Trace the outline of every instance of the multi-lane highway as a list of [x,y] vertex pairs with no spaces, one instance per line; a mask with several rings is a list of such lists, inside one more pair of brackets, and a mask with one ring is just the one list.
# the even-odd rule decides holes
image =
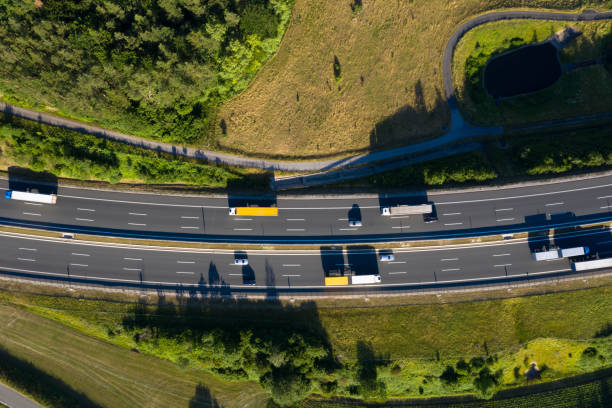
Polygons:
[[[324,292],[324,279],[325,275],[380,274],[383,282],[368,289],[398,289],[447,285],[488,283],[504,280],[523,280],[530,277],[548,277],[572,273],[568,259],[535,262],[531,257],[531,251],[554,246],[560,247],[587,246],[591,248],[591,256],[609,257],[612,253],[612,235],[608,227],[594,231],[585,231],[551,238],[543,237],[494,243],[462,246],[393,250],[394,261],[381,262],[380,255],[392,252],[365,246],[348,252],[342,248],[324,246],[317,251],[226,251],[117,245],[44,238],[0,235],[0,245],[3,249],[0,259],[0,270],[9,275],[89,282],[123,286],[191,286],[207,293],[213,292],[249,290],[289,292],[294,291]],[[234,265],[235,257],[248,258],[248,265]]]
[[[59,187],[57,204],[51,205],[0,199],[1,222],[5,224],[40,227],[68,231],[110,235],[219,242],[270,243],[307,243],[312,244],[393,241],[415,239],[428,239],[501,233],[612,219],[612,175],[589,179],[511,188],[437,194],[420,193],[402,196],[326,197],[279,197],[264,199],[233,197],[181,196],[115,192]],[[433,202],[438,222],[425,223],[423,217],[417,215],[382,217],[380,213],[381,206],[416,203]],[[232,216],[228,215],[228,207],[242,205],[274,205],[279,207],[278,217]],[[361,227],[350,227],[348,219],[359,219],[362,223]],[[8,188],[8,183],[3,181],[0,188]]]

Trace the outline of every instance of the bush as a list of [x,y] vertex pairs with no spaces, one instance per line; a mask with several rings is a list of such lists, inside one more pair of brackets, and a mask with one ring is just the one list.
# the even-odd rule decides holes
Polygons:
[[440,378],[444,383],[449,384],[456,383],[458,380],[459,376],[455,370],[452,366],[446,366],[446,367],[444,371],[440,376]]

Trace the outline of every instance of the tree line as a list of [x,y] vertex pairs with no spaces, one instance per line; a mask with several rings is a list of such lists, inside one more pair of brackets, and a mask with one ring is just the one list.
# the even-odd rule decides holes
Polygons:
[[48,105],[72,116],[88,119],[118,130],[173,142],[191,143],[200,142],[209,132],[217,104],[235,95],[246,87],[259,68],[277,49],[289,19],[294,0],[257,0],[253,1],[211,0],[85,0],[77,2],[58,0],[31,1],[9,0],[0,3],[0,89],[5,95],[25,104],[43,108]]

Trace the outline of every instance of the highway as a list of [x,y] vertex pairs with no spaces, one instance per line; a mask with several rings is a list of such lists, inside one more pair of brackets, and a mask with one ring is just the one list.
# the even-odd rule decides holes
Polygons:
[[10,408],[42,408],[42,406],[20,393],[5,385],[0,382],[0,406],[4,405]]
[[[539,239],[500,241],[496,243],[461,246],[393,250],[395,258],[392,262],[380,262],[380,255],[392,252],[365,246],[347,252],[343,247],[322,246],[320,250],[298,251],[235,251],[190,249],[118,245],[36,237],[22,237],[0,234],[0,244],[3,248],[0,269],[5,274],[23,277],[96,283],[113,286],[195,288],[207,294],[242,291],[282,292],[303,291],[326,293],[331,289],[324,287],[324,276],[380,274],[383,282],[364,289],[405,289],[423,287],[486,283],[563,275],[571,273],[569,261],[565,259],[537,262],[531,259],[531,251],[555,246],[564,248],[585,245],[591,248],[589,256],[612,257],[612,235],[608,227],[599,230]],[[234,265],[236,256],[249,259],[248,265]],[[362,286],[350,285],[355,289],[364,290]]]
[[[515,232],[594,221],[612,220],[612,174],[588,179],[518,187],[436,194],[424,192],[402,196],[323,197],[301,196],[279,196],[263,200],[255,198],[163,195],[92,190],[59,186],[57,204],[51,205],[0,199],[0,223],[8,225],[29,226],[65,231],[131,237],[210,242],[340,244],[446,238]],[[427,224],[420,215],[382,217],[379,212],[382,206],[402,204],[417,204],[432,201],[439,221]],[[276,205],[280,208],[278,217],[244,217],[228,215],[228,207],[243,205]],[[362,220],[362,227],[349,227],[348,219]],[[18,189],[32,186],[12,181],[11,186]],[[2,179],[0,189],[8,189],[9,183]]]

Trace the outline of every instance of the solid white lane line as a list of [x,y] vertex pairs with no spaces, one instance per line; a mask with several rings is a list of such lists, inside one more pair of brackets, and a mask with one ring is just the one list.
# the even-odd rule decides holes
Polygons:
[[459,215],[463,214],[460,212],[456,212],[454,213],[444,213],[443,216],[448,216]]
[[184,219],[198,219],[201,217],[195,216],[182,216],[179,218]]
[[281,276],[286,277],[299,277],[302,275],[296,274],[284,274]]
[[508,253],[504,253],[502,254],[494,254],[491,256],[496,257],[509,256],[512,254]]
[[565,203],[563,202],[555,202],[557,203],[553,203],[545,204],[545,206],[555,206],[562,205]]
[[23,261],[33,262],[37,261],[35,259],[25,258],[17,258],[18,260]]
[[464,223],[460,222],[456,222],[458,223],[446,223],[443,225],[448,226],[461,225]]
[[129,222],[128,225],[139,226],[145,226],[148,224],[140,223],[133,223]]
[[502,209],[498,209],[494,210],[497,212],[508,211],[513,211],[513,208],[503,208]]
[[505,218],[503,219],[497,219],[496,221],[498,222],[513,221],[516,219],[514,218]]
[[123,267],[123,270],[130,271],[141,271],[141,269],[139,268],[131,268]]
[[458,258],[445,258],[441,259],[441,261],[455,261],[460,259]]
[[290,218],[286,219],[286,221],[305,221],[305,219],[301,218]]
[[75,220],[79,221],[90,222],[94,222],[94,220],[92,219],[79,218],[75,218]]
[[612,195],[607,195],[609,196],[605,196],[597,197],[597,199],[603,199],[612,198]]
[[254,219],[251,218],[234,218],[235,221],[250,221]]
[[19,250],[32,251],[37,251],[37,249],[33,248],[28,248],[23,247],[19,248]]
[[391,264],[404,264],[407,262],[405,261],[392,261],[387,263]]
[[78,211],[82,211],[93,212],[97,211],[95,209],[83,208],[77,208]]
[[199,227],[197,226],[182,226],[179,228],[184,229],[199,229]]
[[82,256],[86,257],[90,256],[89,254],[79,253],[72,253],[73,256]]
[[146,216],[149,214],[145,213],[139,213],[129,212],[129,215],[138,216]]
[[302,265],[298,264],[284,264],[281,266],[286,267],[299,267]]
[[177,263],[182,264],[195,264],[195,261],[176,261]]
[[252,231],[252,229],[250,228],[235,228],[232,230],[237,231]]
[[125,257],[122,259],[126,260],[137,261],[142,261],[142,258],[136,258]]
[[612,205],[607,205],[609,206],[601,206],[600,209],[605,209],[612,208]]
[[448,269],[444,269],[440,270],[443,272],[454,271],[458,271],[461,269],[459,268],[446,268]]
[[513,264],[497,264],[499,265],[494,265],[494,267],[503,267],[510,266]]
[[88,265],[87,264],[71,263],[70,262],[70,266],[86,267],[88,267]]
[[176,274],[188,274],[193,275],[194,273],[195,272],[181,271],[177,271]]
[[389,272],[388,274],[390,275],[395,274],[405,274],[408,272],[404,271],[397,271],[393,272]]
[[23,211],[23,215],[39,216],[40,216],[42,215],[38,213],[24,212]]
[[289,228],[287,228],[286,231],[305,231],[305,229],[293,228],[295,229]]

